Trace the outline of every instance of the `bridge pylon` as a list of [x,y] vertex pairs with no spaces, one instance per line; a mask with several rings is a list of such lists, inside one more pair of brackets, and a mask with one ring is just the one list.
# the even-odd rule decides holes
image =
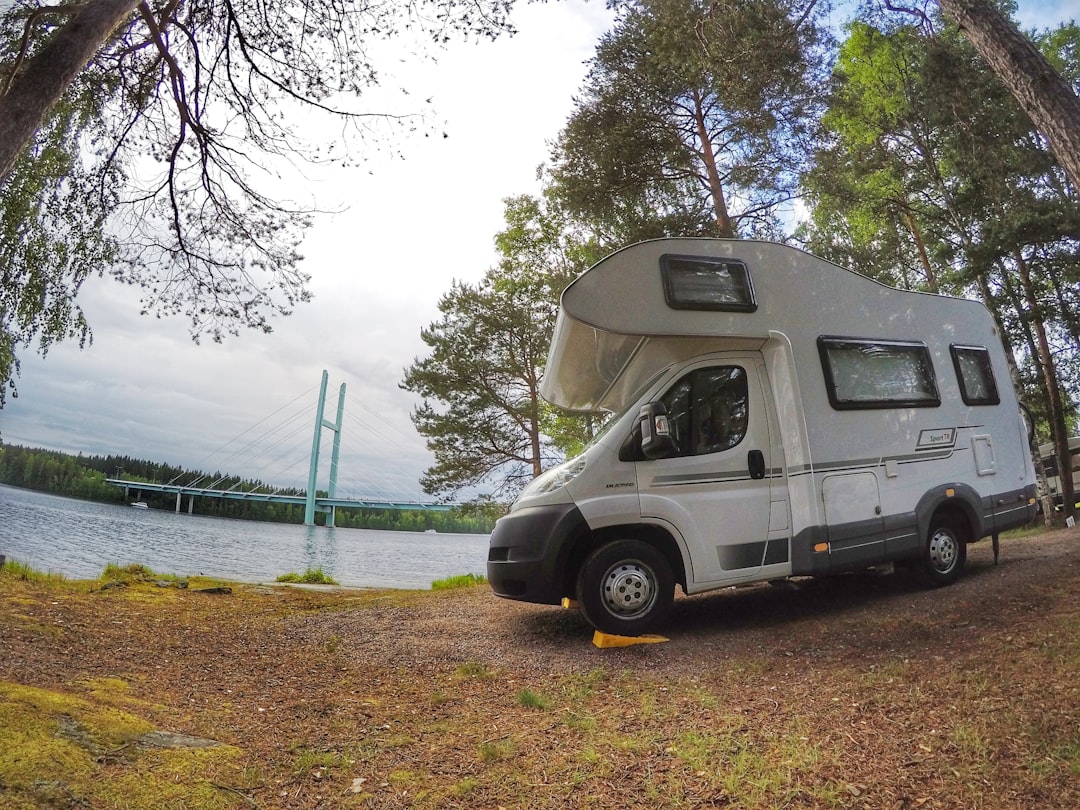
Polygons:
[[[313,438],[305,505],[304,525],[314,525],[316,491],[322,429],[327,427],[334,432],[328,490],[328,495],[332,500],[335,496],[346,385],[342,383],[339,390],[336,419],[333,423],[324,418],[325,403],[328,380],[328,372],[323,369]],[[329,506],[326,527],[333,527],[336,515],[336,506]]]

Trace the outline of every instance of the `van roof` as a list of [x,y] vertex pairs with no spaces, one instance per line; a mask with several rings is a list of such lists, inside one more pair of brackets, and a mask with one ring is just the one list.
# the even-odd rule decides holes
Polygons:
[[[788,245],[763,241],[696,238],[666,238],[637,243],[614,252],[581,274],[564,290],[540,394],[553,404],[579,411],[619,411],[647,380],[667,365],[716,349],[758,349],[777,331],[794,340],[828,331],[851,334],[861,329],[878,337],[918,339],[956,313],[957,303],[980,308],[993,329],[985,308],[977,302],[924,293],[900,291]],[[722,285],[724,302],[701,306],[678,300],[679,273],[695,284],[695,267],[706,269],[696,277]],[[867,313],[886,313],[878,323],[866,324]],[[707,271],[716,267],[715,279]]]

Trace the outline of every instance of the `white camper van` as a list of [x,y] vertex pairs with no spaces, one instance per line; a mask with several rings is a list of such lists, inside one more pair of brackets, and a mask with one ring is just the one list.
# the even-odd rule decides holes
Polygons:
[[487,576],[496,595],[550,605],[574,599],[591,625],[610,634],[639,635],[661,626],[672,604],[676,583],[688,594],[750,582],[842,572],[893,562],[909,564],[932,586],[954,582],[965,564],[967,543],[1028,523],[1035,517],[1035,476],[1022,418],[993,318],[978,302],[893,289],[783,244],[734,240],[664,239],[635,244],[606,257],[565,289],[541,391],[548,401],[571,410],[615,413],[585,452],[535,479],[496,526],[490,540]]

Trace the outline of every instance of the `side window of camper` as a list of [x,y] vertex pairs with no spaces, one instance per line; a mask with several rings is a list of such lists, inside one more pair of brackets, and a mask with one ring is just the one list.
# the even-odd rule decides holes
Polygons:
[[737,366],[722,366],[695,370],[679,380],[662,399],[667,407],[670,426],[681,456],[700,455],[724,451],[737,445],[746,434],[749,418],[747,377],[744,370]]
[[858,339],[834,337],[819,337],[818,342],[830,402],[835,409],[893,408],[898,407],[934,407],[941,404],[932,362],[926,345],[920,342]]
[[952,345],[950,349],[959,384],[963,402],[968,405],[998,405],[1000,401],[991,364],[988,350],[984,347]]

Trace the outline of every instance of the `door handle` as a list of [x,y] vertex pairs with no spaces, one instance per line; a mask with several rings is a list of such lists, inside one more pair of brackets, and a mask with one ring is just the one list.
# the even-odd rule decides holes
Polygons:
[[748,451],[748,465],[751,479],[758,480],[765,478],[765,463],[762,451],[757,449]]

